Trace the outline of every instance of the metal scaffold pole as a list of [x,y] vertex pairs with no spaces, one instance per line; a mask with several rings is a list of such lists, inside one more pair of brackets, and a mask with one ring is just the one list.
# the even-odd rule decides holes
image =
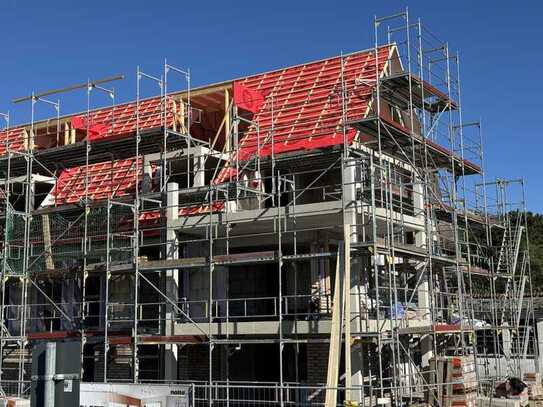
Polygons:
[[9,339],[10,334],[5,324],[6,286],[8,263],[8,229],[10,226],[10,220],[13,209],[10,202],[10,164],[11,156],[9,143],[10,117],[9,113],[0,113],[5,122],[4,131],[6,135],[5,140],[5,150],[7,153],[7,167],[3,184],[4,191],[2,199],[6,202],[3,206],[4,212],[4,232],[2,238],[3,245],[2,250],[2,259],[1,284],[0,325],[0,386],[1,394],[5,395],[2,383],[4,356],[4,350],[7,339]]

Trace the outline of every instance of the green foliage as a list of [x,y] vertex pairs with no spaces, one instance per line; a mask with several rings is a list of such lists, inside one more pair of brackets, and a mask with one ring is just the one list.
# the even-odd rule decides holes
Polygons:
[[543,290],[543,214],[539,214],[528,212],[527,214],[527,220],[531,266],[532,280],[533,286],[535,291],[542,292]]

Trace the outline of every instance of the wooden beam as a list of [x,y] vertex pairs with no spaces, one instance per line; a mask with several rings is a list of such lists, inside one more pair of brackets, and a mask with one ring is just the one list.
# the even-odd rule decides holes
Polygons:
[[68,126],[68,122],[66,122],[62,125],[64,125],[64,145],[70,144],[69,143],[71,130],[69,124]]
[[[191,98],[194,97],[211,93],[218,92],[229,89],[232,87],[232,82],[227,82],[227,83],[220,85],[208,85],[202,88],[195,88],[191,89]],[[186,91],[182,91],[182,92],[177,93],[177,95],[184,96],[188,93]]]
[[231,125],[230,108],[230,103],[229,90],[225,88],[224,93],[224,102],[225,114],[224,118],[225,130],[225,146],[224,151],[229,152],[231,148],[231,140],[230,129]]
[[[225,115],[224,115],[220,125],[215,135],[211,144],[210,150],[213,151],[218,140],[220,133],[225,125],[226,122],[228,118],[227,117],[226,112]],[[226,150],[224,147],[225,145],[226,147],[226,141],[222,150],[224,153]],[[227,112],[229,111],[230,107],[228,107]]]
[[179,103],[180,103],[179,115],[180,117],[180,127],[179,132],[183,134],[186,134],[187,132],[187,127],[185,121],[186,114],[185,111],[185,103],[182,98]]
[[334,292],[332,310],[332,316],[329,351],[327,374],[327,381],[325,401],[325,407],[336,407],[337,403],[337,388],[339,373],[339,362],[341,347],[341,321],[342,303],[341,298],[342,294],[341,285],[342,280],[341,275],[344,264],[341,253],[343,250],[342,244],[338,248],[338,254],[336,264],[336,271]]

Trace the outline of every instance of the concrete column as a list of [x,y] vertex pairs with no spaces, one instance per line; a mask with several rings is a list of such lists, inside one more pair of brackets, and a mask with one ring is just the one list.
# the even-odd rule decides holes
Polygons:
[[[179,199],[177,183],[167,183],[167,209],[166,213],[167,219],[166,246],[166,259],[179,259],[179,246],[176,232],[171,226],[174,221],[178,219],[178,207]],[[177,380],[178,372],[178,368],[177,364],[178,358],[178,346],[175,344],[166,344],[164,347],[164,380]],[[178,300],[179,270],[174,269],[165,271],[165,279],[166,295],[177,304]],[[165,335],[174,335],[176,313],[173,306],[167,304],[165,316]]]
[[[425,321],[429,324],[431,324],[430,306],[429,285],[427,277],[423,276],[420,284],[417,290],[418,302],[418,315],[421,320]],[[422,368],[428,368],[430,364],[430,360],[434,355],[431,335],[424,335],[421,339]]]
[[[418,220],[425,226],[424,230],[415,232],[415,246],[423,248],[428,248],[426,226],[426,217],[424,204],[425,200],[424,194],[425,192],[423,184],[421,180],[417,180],[413,185],[413,202],[415,214]],[[429,284],[427,273],[425,269],[425,263],[420,262],[416,267],[420,273],[426,273],[421,278],[417,289],[418,305],[418,317],[431,325]],[[422,368],[428,368],[430,360],[434,355],[431,335],[426,335],[421,338]]]
[[511,332],[509,328],[508,330],[508,323],[504,322],[502,326],[502,343],[504,355],[507,359],[511,357],[512,344],[511,339]]
[[145,193],[149,193],[153,189],[152,168],[149,158],[149,156],[144,156],[143,159],[143,177],[141,185],[141,192],[145,194]]
[[358,240],[356,232],[357,230],[357,200],[356,191],[357,187],[356,178],[356,160],[347,160],[343,166],[343,178],[344,186],[343,190],[344,208],[344,223],[351,225],[350,229],[351,243],[356,243]]
[[204,163],[205,165],[204,155],[204,151],[203,147],[199,146],[193,148],[194,153],[193,158],[193,187],[205,186],[205,170]]
[[[357,199],[356,160],[347,160],[343,165],[343,180],[344,222],[348,230],[347,232],[350,238],[349,246],[358,242],[357,229]],[[358,263],[351,258],[350,263],[351,267],[349,286],[350,299],[349,303],[351,328],[357,331],[361,328],[360,313],[361,311],[359,298],[367,292],[366,286],[359,283],[364,280],[360,274],[363,269]],[[349,343],[348,347],[350,354],[348,360],[350,359],[350,380],[346,378],[346,384],[354,388],[363,385],[363,368],[359,348],[355,346],[351,347]],[[350,391],[349,395],[351,400],[361,402],[363,396],[362,391]]]
[[[418,220],[424,224],[425,219],[424,196],[424,188],[422,182],[415,182],[413,185],[413,203],[415,214]],[[427,247],[427,235],[425,230],[415,232],[415,243],[417,247]]]

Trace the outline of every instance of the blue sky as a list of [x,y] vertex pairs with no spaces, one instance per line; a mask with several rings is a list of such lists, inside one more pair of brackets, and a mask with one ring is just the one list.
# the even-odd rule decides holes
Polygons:
[[[11,111],[15,122],[28,121],[30,107],[10,104],[12,98],[68,85],[115,74],[126,74],[126,80],[114,84],[119,102],[135,96],[135,71],[138,64],[147,72],[159,74],[163,58],[180,67],[190,67],[195,85],[214,82],[350,51],[367,48],[373,44],[372,16],[392,14],[408,6],[411,17],[421,17],[426,25],[460,52],[462,64],[463,108],[465,121],[482,119],[485,140],[487,177],[526,178],[529,210],[543,212],[542,154],[543,82],[540,77],[542,62],[541,52],[543,2],[517,0],[436,2],[432,1],[296,1],[191,1],[95,0],[91,2],[75,1],[29,1],[5,0],[0,10],[0,35],[2,39],[0,73],[0,111]],[[86,107],[86,95],[83,91],[61,98],[61,110],[65,113],[82,110]],[[92,102],[96,105],[107,103],[105,96],[97,96]],[[41,106],[43,116],[50,108]],[[155,90],[145,88],[149,95]]]

